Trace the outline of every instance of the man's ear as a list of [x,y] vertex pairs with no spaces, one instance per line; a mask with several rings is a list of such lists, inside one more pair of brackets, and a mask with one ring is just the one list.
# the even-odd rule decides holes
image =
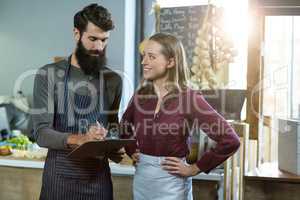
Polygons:
[[74,38],[76,42],[79,42],[80,38],[80,31],[76,28],[73,29]]
[[170,58],[167,66],[168,69],[174,67],[175,65],[175,59],[174,58]]

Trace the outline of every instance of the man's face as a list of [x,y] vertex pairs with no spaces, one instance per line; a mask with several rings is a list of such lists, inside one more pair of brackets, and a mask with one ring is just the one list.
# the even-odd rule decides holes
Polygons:
[[107,45],[107,43],[109,36],[109,32],[105,32],[100,28],[89,22],[86,28],[86,30],[81,33],[76,29],[74,31],[77,44],[76,52],[75,52],[78,63],[85,74],[92,75],[99,72],[100,68],[104,65],[106,64],[105,50]]

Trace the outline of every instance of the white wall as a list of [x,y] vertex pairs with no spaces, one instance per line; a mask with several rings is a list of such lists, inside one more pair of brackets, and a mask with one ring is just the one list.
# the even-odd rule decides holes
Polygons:
[[[28,0],[24,1],[20,0],[2,0],[0,3],[0,95],[12,95],[14,86],[16,81],[25,71],[36,69],[48,63],[53,62],[53,57],[58,56],[68,56],[72,51],[75,46],[72,33],[73,25],[73,17],[76,12],[88,4],[97,2],[110,10],[116,27],[112,32],[108,48],[108,65],[114,69],[123,70],[124,60],[124,29],[125,1],[103,0],[94,1],[88,0]],[[22,89],[26,95],[31,96],[34,76],[30,76],[22,82]]]

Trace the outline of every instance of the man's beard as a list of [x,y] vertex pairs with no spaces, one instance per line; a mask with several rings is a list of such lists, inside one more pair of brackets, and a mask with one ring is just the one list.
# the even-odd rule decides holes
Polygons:
[[77,60],[78,63],[84,74],[89,75],[94,75],[94,76],[98,75],[100,70],[106,65],[106,62],[105,49],[101,52],[100,52],[96,50],[88,50],[82,45],[81,38],[77,44],[77,48],[75,52],[75,53]]

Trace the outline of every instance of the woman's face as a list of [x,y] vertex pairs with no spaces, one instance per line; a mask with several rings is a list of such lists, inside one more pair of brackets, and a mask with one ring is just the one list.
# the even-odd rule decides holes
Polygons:
[[143,53],[143,58],[142,62],[143,68],[143,75],[146,80],[148,80],[155,81],[155,80],[163,78],[167,76],[167,72],[168,68],[170,68],[174,66],[173,61],[169,59],[165,59],[167,58],[161,53],[162,46],[158,43],[154,41],[150,40],[146,42]]

